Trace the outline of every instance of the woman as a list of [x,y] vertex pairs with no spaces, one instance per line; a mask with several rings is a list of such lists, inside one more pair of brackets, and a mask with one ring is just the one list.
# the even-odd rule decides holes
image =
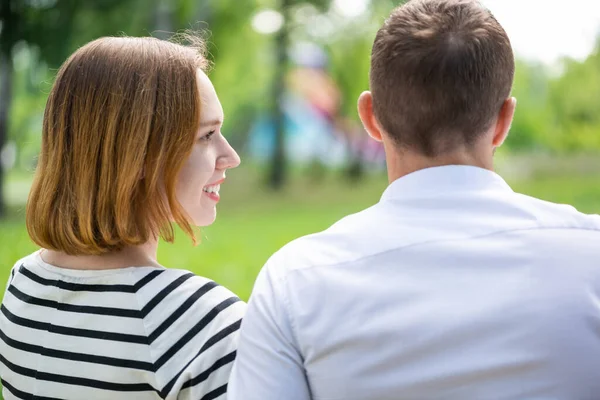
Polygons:
[[158,238],[174,241],[173,221],[195,241],[192,226],[207,226],[215,220],[219,191],[226,170],[237,166],[241,160],[220,132],[224,112],[205,70],[207,63],[199,49],[150,38],[101,38],[77,50],[60,69],[45,109],[41,154],[27,206],[27,227],[32,240],[43,249],[19,261],[12,271],[0,314],[0,370],[4,399],[223,399],[236,349],[238,330],[245,305],[227,289],[187,271],[166,269],[156,261]]

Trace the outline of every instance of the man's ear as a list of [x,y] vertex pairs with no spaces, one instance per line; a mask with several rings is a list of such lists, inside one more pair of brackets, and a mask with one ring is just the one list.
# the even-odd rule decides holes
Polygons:
[[499,147],[503,144],[509,133],[512,121],[514,117],[516,106],[516,98],[512,97],[504,102],[499,113],[494,132],[493,142],[492,143],[494,147]]
[[358,113],[361,120],[365,129],[370,136],[376,141],[381,142],[382,140],[382,133],[373,111],[373,104],[372,95],[370,91],[365,91],[359,96],[358,103]]

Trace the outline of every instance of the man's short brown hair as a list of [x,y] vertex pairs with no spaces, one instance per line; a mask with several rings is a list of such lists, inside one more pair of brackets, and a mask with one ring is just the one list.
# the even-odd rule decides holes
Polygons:
[[514,75],[514,58],[510,42],[505,31],[489,11],[476,0],[413,0],[395,9],[378,32],[372,50],[370,82],[375,116],[383,129],[400,147],[409,148],[427,156],[434,156],[471,144],[482,134],[488,130],[498,114],[504,101],[509,97]]
[[175,197],[176,180],[183,164],[191,152],[200,121],[201,101],[197,84],[197,71],[206,67],[207,61],[203,55],[201,39],[187,36],[196,43],[191,47],[152,38],[111,37],[98,39],[77,50],[61,67],[47,102],[43,123],[42,144],[34,181],[27,204],[26,221],[30,237],[39,246],[73,255],[87,255],[100,254],[142,244],[160,235],[167,241],[173,241],[173,228],[170,221],[174,221],[189,235],[194,237],[190,219]]

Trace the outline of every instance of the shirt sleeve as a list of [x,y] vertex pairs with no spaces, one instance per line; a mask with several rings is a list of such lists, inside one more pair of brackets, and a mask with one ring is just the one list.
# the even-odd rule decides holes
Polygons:
[[157,294],[144,297],[150,299],[142,309],[142,311],[152,308],[145,320],[154,363],[156,384],[160,396],[166,400],[225,400],[228,382],[237,348],[241,322],[246,306],[240,299],[228,290],[206,279],[194,276],[190,273],[180,274],[170,271],[172,276],[168,285],[161,285]]
[[225,400],[231,368],[236,355],[239,329],[244,305],[241,301],[222,311],[230,317],[227,325],[218,327],[211,327],[210,335],[193,357],[171,380],[167,387],[168,392],[166,400]]
[[192,363],[187,366],[181,374],[170,397],[179,400],[226,400],[227,384],[231,370],[232,365],[235,358],[237,345],[235,333],[227,335],[227,338],[223,339],[219,346],[223,354],[219,359],[209,361],[200,356],[193,359]]
[[294,336],[291,319],[284,295],[283,280],[279,280],[270,273],[270,268],[278,268],[271,260],[258,275],[248,306],[248,310],[242,324],[238,353],[229,383],[228,400],[310,400],[311,396],[303,365],[303,361]]

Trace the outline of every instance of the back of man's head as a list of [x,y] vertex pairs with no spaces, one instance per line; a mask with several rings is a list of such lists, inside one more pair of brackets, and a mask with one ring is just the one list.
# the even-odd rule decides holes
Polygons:
[[370,80],[374,113],[381,127],[398,146],[432,157],[472,144],[492,126],[511,90],[514,73],[514,58],[510,42],[504,30],[491,13],[476,0],[413,0],[394,10],[377,34],[372,51]]

